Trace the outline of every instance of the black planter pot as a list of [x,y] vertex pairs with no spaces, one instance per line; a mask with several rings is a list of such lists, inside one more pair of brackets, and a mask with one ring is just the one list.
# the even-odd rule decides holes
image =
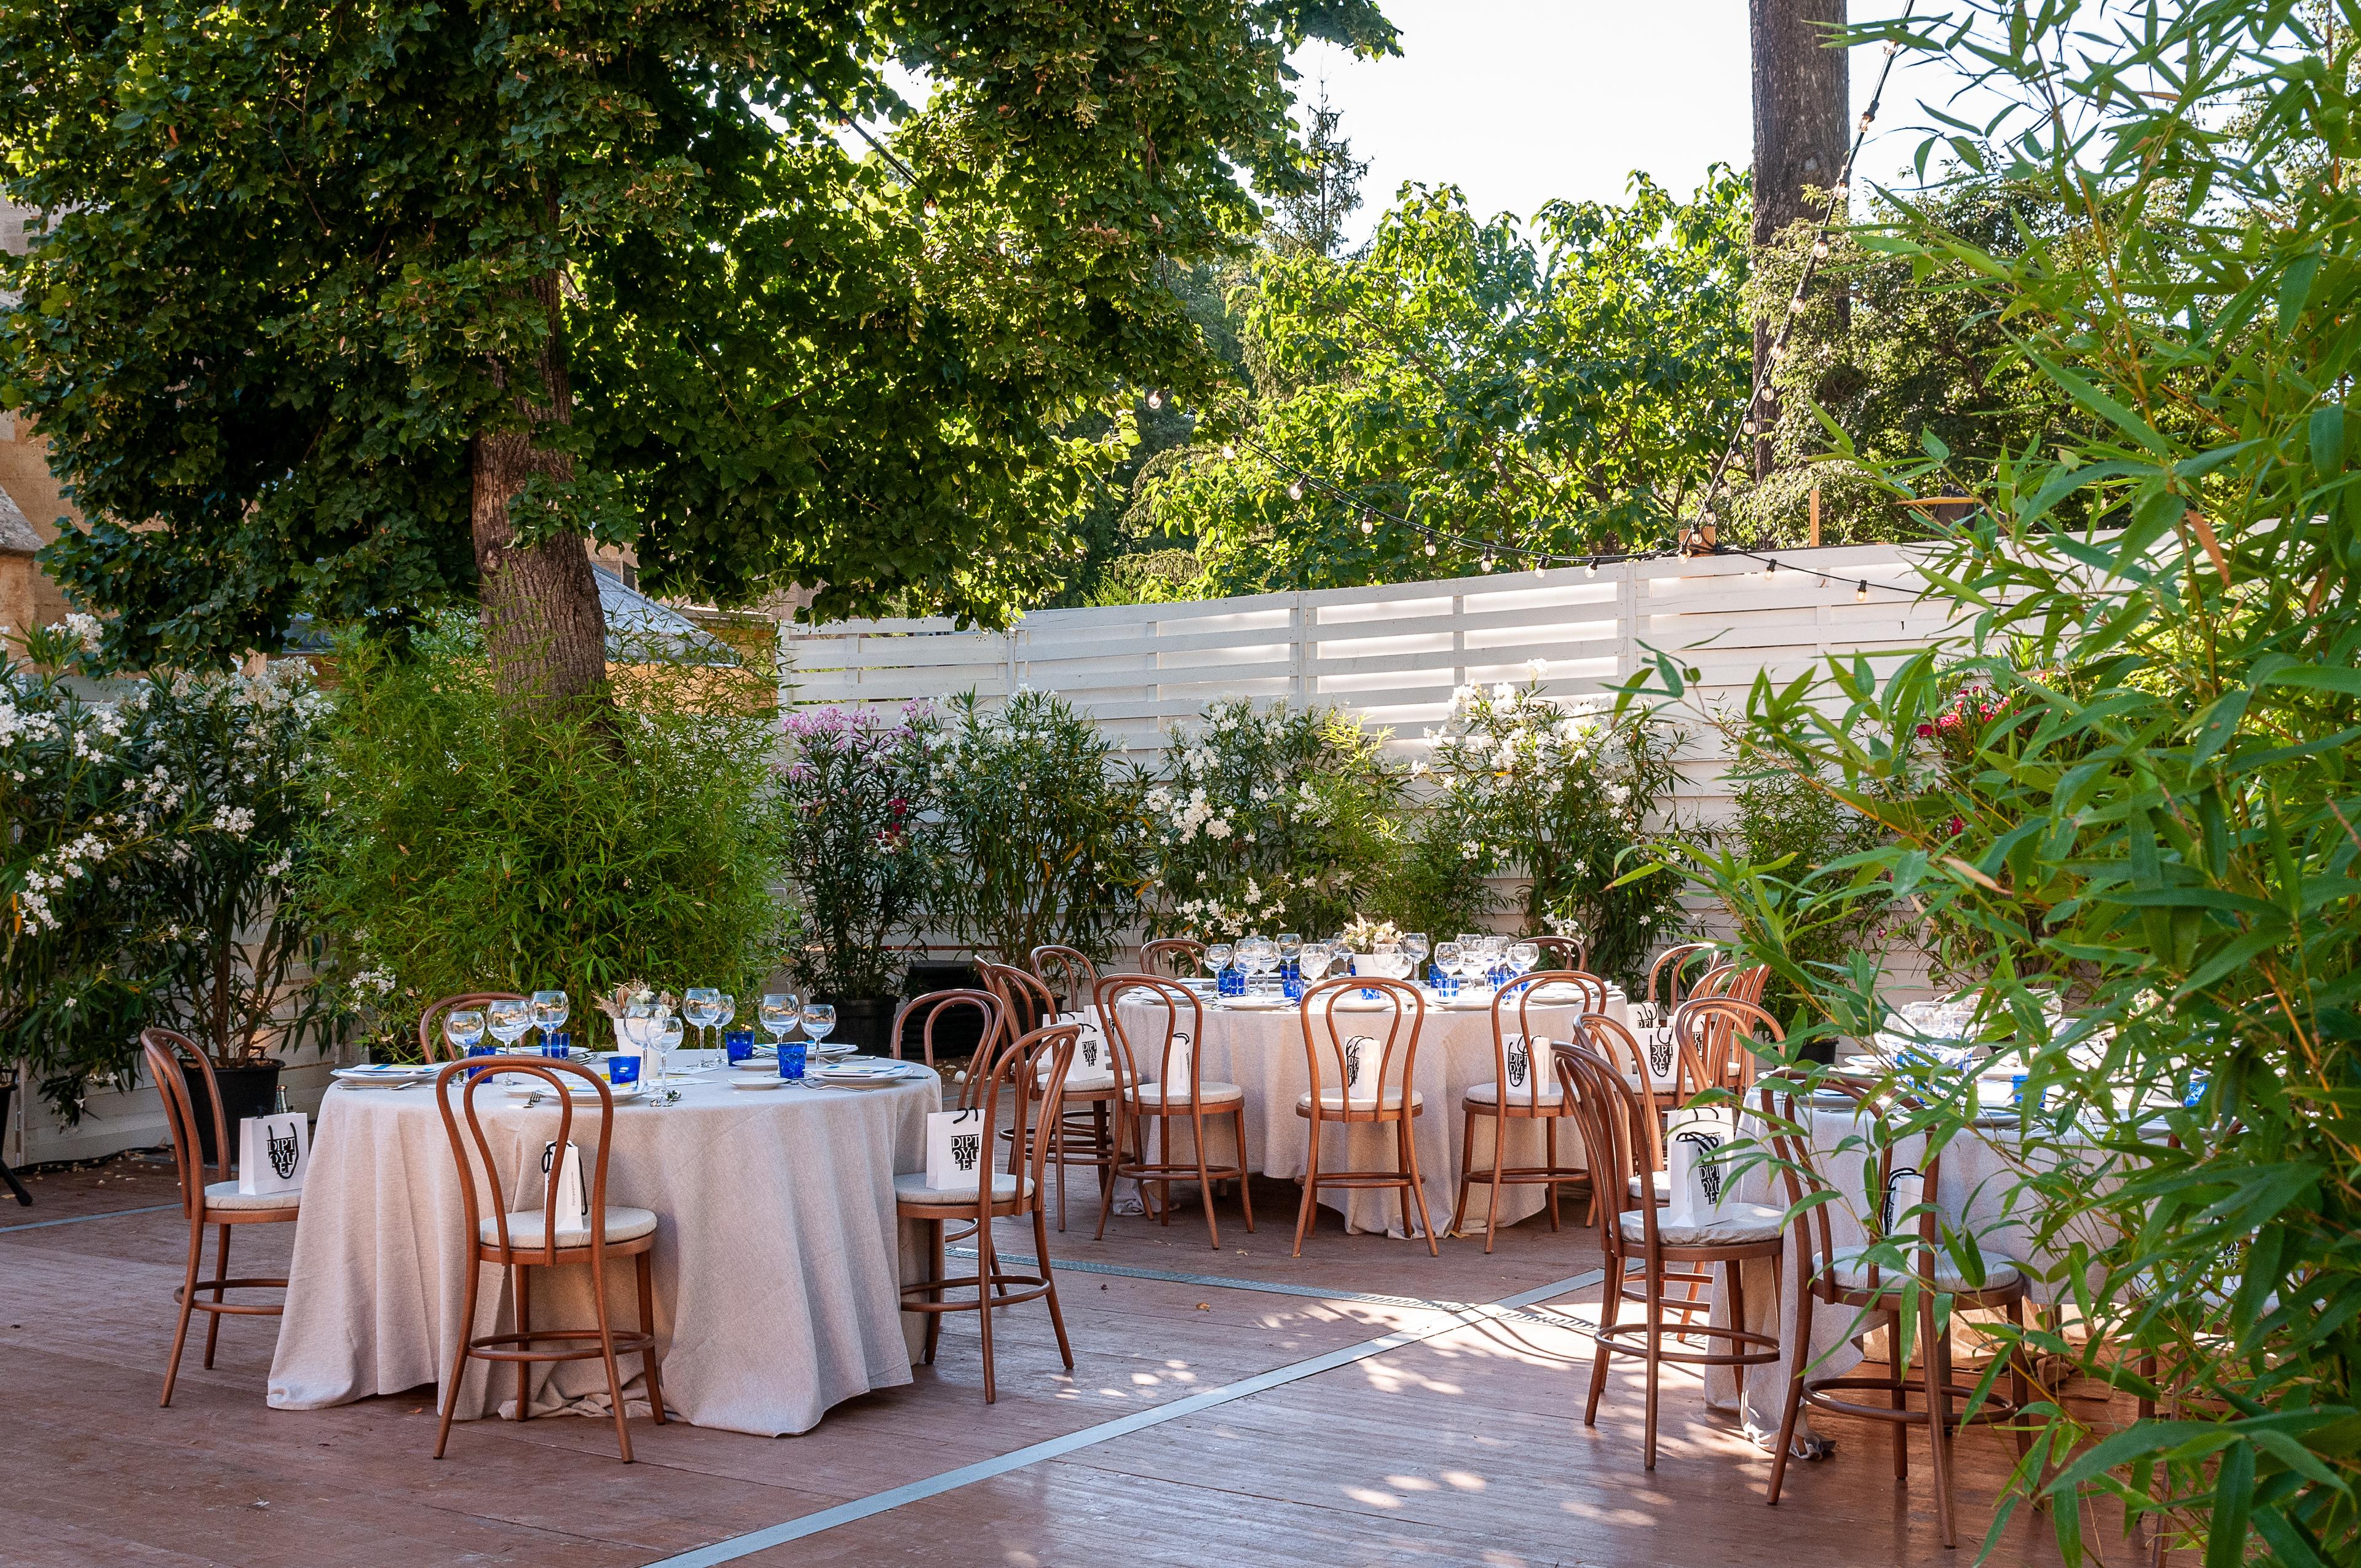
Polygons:
[[888,1053],[892,1022],[899,1001],[890,996],[843,997],[822,993],[812,999],[836,1007],[836,1022],[828,1038],[851,1044],[863,1055],[884,1055]]
[[[279,1078],[284,1062],[275,1058],[227,1066],[215,1064],[212,1070],[221,1102],[225,1125],[235,1154],[240,1124],[246,1118],[269,1114],[274,1107]],[[208,1167],[216,1164],[220,1158],[202,1072],[184,1061],[181,1067],[198,1126],[202,1158]]]
[[[982,1044],[983,1018],[976,1009],[963,1005],[944,1011],[933,1035],[936,1058],[972,1057]],[[913,998],[940,991],[981,988],[981,978],[972,962],[925,961],[909,964],[904,988],[906,996]],[[906,1059],[923,1059],[924,1018],[914,1016],[904,1024],[903,1054]]]

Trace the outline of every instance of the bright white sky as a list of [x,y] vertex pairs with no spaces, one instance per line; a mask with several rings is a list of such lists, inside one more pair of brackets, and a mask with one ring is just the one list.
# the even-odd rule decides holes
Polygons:
[[[1479,218],[1508,210],[1524,217],[1553,198],[1622,201],[1631,170],[1641,169],[1685,197],[1717,160],[1742,168],[1751,161],[1752,123],[1747,0],[1381,0],[1382,9],[1400,30],[1402,56],[1368,63],[1324,44],[1299,53],[1300,97],[1316,103],[1322,78],[1356,157],[1371,160],[1349,237],[1358,243],[1404,181],[1460,185]],[[1955,84],[1947,63],[1901,57],[1859,172],[1886,182],[1909,165],[1927,123],[1919,100],[1948,101]],[[1873,46],[1854,50],[1850,74],[1856,111],[1865,107],[1883,55]],[[1853,0],[1857,22],[1892,14],[1875,0]]]

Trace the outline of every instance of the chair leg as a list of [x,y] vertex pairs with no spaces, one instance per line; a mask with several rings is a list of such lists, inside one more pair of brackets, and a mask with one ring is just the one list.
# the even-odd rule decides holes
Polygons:
[[591,1247],[591,1272],[601,1351],[609,1382],[612,1409],[622,1463],[632,1463],[632,1457],[623,1393],[609,1310],[602,1246]]
[[1322,1123],[1316,1113],[1310,1120],[1310,1140],[1306,1171],[1291,1255],[1300,1258],[1304,1237],[1313,1212],[1319,1181]]
[[1037,1241],[1037,1256],[1054,1332],[1066,1369],[1071,1372],[1075,1364],[1062,1315],[1050,1260],[1043,1212],[1038,1202],[1035,1207],[1035,1226]]
[[1486,1234],[1486,1252],[1488,1255],[1493,1251],[1498,1227],[1498,1212],[1504,1173],[1506,1153],[1505,1148],[1508,1120],[1504,1108],[1493,1117],[1494,1145]]
[[[2019,1414],[2012,1420],[2020,1461],[2030,1453],[2032,1433],[2023,1412],[2031,1400],[2031,1386],[2024,1346],[2021,1342],[2008,1347],[2011,1367],[2012,1396]],[[2020,1297],[2011,1300],[2008,1307],[2009,1320],[2021,1332],[2024,1325],[2024,1299]]]
[[1058,1230],[1062,1234],[1067,1230],[1067,1132],[1062,1110],[1054,1125],[1046,1130],[1052,1141],[1047,1157],[1057,1166],[1058,1197]]
[[1245,1145],[1245,1116],[1242,1105],[1231,1113],[1235,1124],[1235,1150],[1239,1193],[1246,1231],[1252,1234],[1255,1229],[1251,1201],[1249,1169]]
[[433,1457],[440,1461],[444,1456],[470,1347],[480,1278],[480,1266],[470,1245],[467,1256],[467,1276],[464,1288],[458,1335],[454,1351],[451,1370],[445,1388],[436,1444]]
[[[1421,1227],[1429,1245],[1431,1256],[1439,1257],[1439,1247],[1428,1212],[1415,1152],[1411,1118],[1409,1113],[1408,1088],[1405,1084],[1403,1113],[1398,1120],[1401,1157],[1408,1174],[1408,1192],[1415,1201]],[[1406,1225],[1409,1218],[1409,1204],[1405,1201],[1403,1212]]]
[[1945,1548],[1957,1547],[1951,1489],[1950,1424],[1948,1409],[1949,1368],[1948,1325],[1939,1340],[1931,1292],[1921,1291],[1919,1303],[1922,1362],[1926,1382],[1938,1527]]
[[[211,1294],[216,1305],[225,1300],[225,1291],[219,1288],[228,1277],[227,1255],[230,1249],[232,1227],[227,1224],[217,1225],[216,1250],[216,1266],[214,1278],[217,1288]],[[202,1365],[210,1370],[214,1365],[216,1347],[223,1314],[217,1311],[209,1314],[209,1321]]]
[[[943,1221],[938,1219],[926,1222],[928,1230],[932,1261],[928,1300],[937,1304],[942,1301],[944,1293],[942,1284],[947,1265],[944,1242],[945,1225]],[[943,1313],[927,1312],[923,1353],[925,1365],[932,1365],[935,1362]]]
[[1798,1268],[1795,1337],[1793,1343],[1785,1348],[1791,1364],[1769,1487],[1767,1504],[1775,1507],[1779,1500],[1805,1389],[1806,1371],[1811,1360],[1811,1335],[1815,1300],[1806,1271]]
[[[1117,1178],[1126,1146],[1124,1133],[1133,1124],[1129,1113],[1119,1109],[1116,1117],[1114,1139],[1108,1157],[1109,1162],[1102,1170],[1101,1211],[1095,1239],[1103,1242],[1106,1224],[1111,1213]],[[941,1276],[939,1266],[936,1275]]]
[[1584,1425],[1595,1428],[1597,1409],[1608,1379],[1611,1353],[1607,1334],[1617,1325],[1624,1279],[1624,1259],[1618,1251],[1608,1255],[1605,1286],[1600,1310],[1600,1332],[1597,1337],[1592,1372],[1585,1408]]
[[993,1289],[997,1281],[998,1268],[994,1227],[988,1210],[978,1230],[978,1262],[977,1298],[984,1395],[987,1405],[996,1400],[992,1324]]
[[1664,1303],[1662,1287],[1663,1263],[1659,1257],[1643,1258],[1645,1359],[1644,1468],[1653,1472],[1656,1463],[1661,1351],[1664,1324]]
[[169,1408],[193,1310],[202,1250],[203,1229],[202,1223],[192,1223],[176,1326],[159,1408]]
[[1544,1183],[1548,1216],[1552,1233],[1561,1231],[1559,1201],[1559,1183],[1555,1178],[1558,1164],[1556,1129],[1557,1117],[1547,1117],[1543,1122],[1545,1135],[1545,1160],[1552,1178]]
[[1111,1191],[1113,1184],[1112,1169],[1115,1157],[1115,1148],[1109,1124],[1107,1102],[1103,1099],[1092,1102],[1094,1167],[1103,1195]]
[[[1220,1251],[1217,1222],[1213,1207],[1213,1185],[1206,1162],[1202,1117],[1201,1113],[1191,1113],[1192,1136],[1195,1146],[1194,1151],[1201,1189],[1201,1199],[1208,1227],[1212,1250]],[[1169,1157],[1169,1125],[1168,1122],[1167,1145]]]
[[[1890,1399],[1892,1408],[1897,1411],[1906,1410],[1905,1366],[1901,1349],[1903,1343],[1901,1316],[1897,1311],[1890,1315],[1888,1341]],[[1906,1422],[1897,1420],[1889,1424],[1893,1434],[1894,1478],[1899,1482],[1906,1482],[1908,1475],[1908,1453]]]
[[[530,1270],[522,1265],[512,1265],[509,1269],[516,1305],[515,1310],[517,1331],[522,1335],[531,1334]],[[522,1422],[529,1415],[529,1376],[532,1364],[521,1361],[516,1365],[516,1420]],[[528,1339],[520,1348],[531,1348]]]
[[1463,1151],[1461,1174],[1452,1218],[1448,1229],[1456,1237],[1464,1223],[1468,1198],[1471,1190],[1474,1164],[1473,1148],[1476,1116],[1475,1109],[1471,1106],[1463,1108]]
[[658,1425],[667,1423],[661,1387],[652,1278],[652,1252],[642,1250],[635,1258],[641,1331],[650,1341],[642,1357],[649,1387],[653,1419]]

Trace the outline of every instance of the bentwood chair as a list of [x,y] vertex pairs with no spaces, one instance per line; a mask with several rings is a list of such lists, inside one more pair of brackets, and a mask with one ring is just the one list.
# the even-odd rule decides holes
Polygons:
[[[1463,1097],[1462,1173],[1449,1233],[1459,1234],[1473,1186],[1480,1181],[1489,1187],[1486,1228],[1486,1252],[1494,1250],[1500,1193],[1503,1185],[1543,1185],[1551,1230],[1560,1230],[1559,1199],[1561,1187],[1589,1188],[1589,1174],[1582,1166],[1561,1166],[1558,1146],[1559,1125],[1572,1115],[1572,1106],[1560,1091],[1550,1061],[1549,1042],[1534,1035],[1528,1013],[1537,988],[1554,984],[1579,992],[1576,1004],[1583,1014],[1597,1014],[1605,1004],[1606,982],[1577,970],[1533,971],[1497,989],[1490,1010],[1496,1079],[1469,1088]],[[1544,1134],[1544,1164],[1511,1168],[1505,1162],[1510,1126],[1538,1120]],[[1485,1121],[1492,1125],[1492,1165],[1488,1168],[1476,1168],[1477,1127]],[[1514,1006],[1513,1030],[1507,1014]]]
[[[500,1055],[449,1062],[435,1074],[434,1090],[460,1179],[467,1241],[460,1337],[444,1392],[434,1459],[444,1458],[468,1359],[511,1364],[517,1368],[516,1420],[528,1419],[532,1365],[597,1358],[603,1361],[621,1461],[633,1461],[618,1356],[642,1355],[653,1419],[664,1424],[650,1266],[659,1220],[651,1210],[608,1203],[607,1180],[614,1117],[613,1097],[603,1077],[577,1063],[542,1057]],[[542,1205],[511,1212],[505,1195],[511,1189],[486,1134],[478,1100],[487,1091],[505,1096],[503,1073],[538,1080],[555,1104],[558,1121],[545,1154]],[[534,1329],[530,1269],[586,1266],[589,1270],[596,1326]],[[561,1227],[558,1211],[564,1151],[576,1131],[579,1103],[593,1135],[580,1163],[588,1221]],[[515,1332],[485,1334],[473,1332],[485,1265],[509,1270],[516,1317]],[[619,1332],[610,1321],[607,1287],[610,1265],[633,1259],[640,1326]]]
[[[1118,1145],[1109,1113],[1118,1096],[1103,1029],[1085,1018],[1047,1158],[1057,1168],[1058,1228],[1062,1234],[1067,1225],[1067,1175],[1070,1166],[1093,1168],[1104,1197],[1113,1191]],[[1001,1002],[1003,1039],[1007,1040],[1061,1021],[1057,997],[1042,976],[1016,967],[979,960],[977,967],[984,982]],[[1015,1140],[1019,1129],[1013,1125],[1001,1130],[1003,1140]]]
[[994,992],[980,989],[955,988],[929,992],[904,1001],[895,1012],[889,1047],[894,1058],[903,1059],[906,1024],[914,1018],[919,1023],[921,1054],[928,1069],[937,1069],[935,1036],[937,1026],[947,1013],[955,1014],[961,1009],[973,1009],[980,1016],[979,1044],[975,1055],[979,1061],[987,1057],[999,1041],[1003,1016],[1001,1003]]
[[[226,1274],[234,1225],[295,1222],[299,1217],[301,1192],[242,1195],[232,1175],[233,1145],[209,1058],[192,1041],[171,1030],[151,1027],[141,1031],[140,1042],[149,1073],[163,1101],[190,1235],[183,1282],[173,1295],[179,1312],[159,1406],[170,1405],[193,1310],[209,1314],[203,1365],[213,1367],[222,1315],[281,1316],[284,1309],[279,1302],[231,1302],[228,1290],[285,1289],[286,1278],[232,1278]],[[211,1280],[199,1280],[205,1230],[209,1225],[217,1231],[215,1266]],[[200,1115],[211,1118],[218,1164],[209,1172],[203,1161]],[[195,1106],[190,1089],[191,1067],[204,1090],[206,1105]]]
[[1773,1045],[1784,1044],[1784,1031],[1774,1016],[1756,1003],[1725,995],[1691,996],[1674,1013],[1671,1033],[1679,1056],[1679,1086],[1675,1093],[1675,1108],[1685,1106],[1698,1093],[1715,1088],[1743,1095],[1758,1077],[1760,1058],[1755,1047],[1766,1031]]
[[423,1061],[429,1063],[458,1057],[460,1053],[445,1038],[441,1026],[443,1019],[449,1012],[462,1008],[480,1008],[490,1002],[525,1000],[520,993],[501,992],[481,992],[446,996],[430,1004],[422,1014],[417,1030]]
[[1694,942],[1674,945],[1659,954],[1651,968],[1645,1001],[1654,1006],[1656,1018],[1667,1019],[1687,993],[1686,970],[1701,961],[1703,970],[1713,969],[1712,956],[1718,951],[1716,945],[1709,942]]
[[[1828,1077],[1821,1090],[1852,1103],[1849,1133],[1836,1150],[1814,1149],[1817,1139],[1795,1118],[1793,1096],[1774,1117],[1773,1082],[1760,1091],[1784,1179],[1801,1265],[1795,1287],[1795,1347],[1766,1500],[1777,1506],[1799,1409],[1804,1405],[1889,1424],[1896,1480],[1908,1479],[1908,1430],[1922,1425],[1929,1438],[1939,1533],[1946,1548],[1956,1547],[1951,1437],[1969,1424],[2015,1423],[2020,1459],[2029,1447],[2030,1432],[2017,1420],[2028,1401],[2028,1382],[2021,1357],[2010,1354],[2011,1398],[1988,1392],[1982,1403],[1952,1376],[1949,1312],[2002,1312],[2022,1330],[2027,1281],[2015,1264],[1988,1249],[1966,1246],[1938,1212],[1940,1154],[1922,1132],[1895,1131],[1894,1111],[1908,1115],[1915,1106],[1885,1100],[1867,1081]],[[1812,1376],[1810,1366],[1815,1315],[1828,1308],[1847,1313],[1849,1334],[1881,1323],[1888,1330],[1885,1375]],[[1904,1315],[1916,1316],[1915,1357],[1905,1350]],[[1864,1240],[1839,1245],[1839,1222]],[[1848,1399],[1855,1392],[1883,1397],[1879,1404]]]
[[[1769,1262],[1775,1280],[1784,1245],[1784,1212],[1764,1205],[1728,1201],[1702,1221],[1678,1225],[1653,1201],[1626,1210],[1600,1204],[1598,1230],[1607,1275],[1583,1422],[1593,1427],[1613,1355],[1638,1357],[1645,1367],[1643,1444],[1645,1468],[1655,1466],[1661,1370],[1664,1365],[1741,1367],[1778,1362],[1779,1338],[1746,1328],[1742,1270],[1748,1263]],[[1624,1191],[1642,1172],[1647,1139],[1645,1111],[1620,1071],[1584,1044],[1558,1046],[1554,1055],[1561,1090],[1572,1101],[1597,1191]],[[1694,1322],[1668,1325],[1666,1285],[1709,1277],[1715,1266],[1726,1271],[1731,1311],[1729,1325]],[[1623,1309],[1635,1303],[1642,1309],[1638,1322],[1622,1321]]]
[[1651,1033],[1645,1043],[1620,1021],[1602,1013],[1589,1013],[1580,1019],[1581,1035],[1593,1052],[1620,1072],[1641,1103],[1644,1147],[1634,1152],[1646,1162],[1646,1173],[1634,1176],[1627,1185],[1626,1198],[1637,1201],[1645,1192],[1660,1204],[1669,1201],[1669,1179],[1663,1144],[1663,1118],[1678,1102],[1680,1058],[1670,1044],[1670,1030]]
[[1579,938],[1553,935],[1542,935],[1522,938],[1534,944],[1546,965],[1554,970],[1589,972],[1590,942],[1587,937]]
[[[1061,1096],[1081,1025],[1068,1023],[1034,1029],[1005,1043],[986,1060],[981,1054],[963,1093],[961,1108],[980,1112],[980,1126],[990,1128],[1005,1117],[1026,1135],[1009,1141],[1006,1169],[984,1168],[974,1190],[929,1189],[924,1172],[904,1173],[894,1178],[898,1216],[925,1223],[930,1235],[930,1277],[902,1286],[902,1310],[926,1315],[924,1360],[934,1364],[942,1313],[972,1310],[978,1314],[985,1403],[996,1400],[992,1311],[1044,1298],[1064,1365],[1071,1372],[1074,1360],[1058,1299],[1046,1228],[1045,1159],[1059,1124]],[[1037,1275],[1004,1267],[996,1249],[993,1220],[1030,1215],[1034,1223]],[[954,1277],[946,1274],[945,1225],[972,1223],[976,1255],[976,1273]],[[947,1290],[974,1290],[973,1299],[948,1299]]]
[[[1170,1223],[1172,1182],[1194,1179],[1198,1184],[1212,1247],[1218,1252],[1220,1241],[1213,1206],[1213,1182],[1236,1179],[1247,1232],[1254,1232],[1246,1158],[1244,1090],[1238,1085],[1204,1079],[1201,1046],[1203,1037],[1202,1003],[1188,988],[1152,975],[1116,975],[1100,981],[1096,1005],[1108,1025],[1120,1105],[1114,1178],[1137,1180],[1144,1200],[1150,1182],[1159,1186],[1159,1223]],[[1207,1123],[1231,1121],[1236,1156],[1235,1163],[1208,1164]],[[1187,1121],[1191,1144],[1187,1158],[1176,1158],[1172,1149],[1174,1123]],[[1103,1240],[1115,1193],[1112,1180],[1102,1197],[1098,1235]],[[1135,1009],[1127,1022],[1121,1010],[1126,1002]]]
[[[1422,991],[1405,981],[1387,978],[1346,976],[1321,982],[1305,990],[1300,1013],[1311,1088],[1297,1099],[1295,1113],[1310,1123],[1309,1153],[1292,1255],[1299,1256],[1323,1186],[1354,1189],[1393,1189],[1400,1193],[1404,1231],[1410,1231],[1412,1204],[1432,1255],[1440,1256],[1418,1169],[1412,1123],[1423,1111],[1422,1096],[1413,1088],[1416,1054],[1425,1010]],[[1323,1172],[1322,1134],[1331,1124],[1341,1126],[1346,1140],[1359,1124],[1390,1125],[1395,1133],[1396,1162],[1392,1169]],[[1365,991],[1377,992],[1377,1011],[1339,1011],[1334,1004]],[[1383,1037],[1370,1033],[1383,1024]]]
[[1190,938],[1168,938],[1148,941],[1140,948],[1139,963],[1141,971],[1153,975],[1169,971],[1177,975],[1184,967],[1190,970],[1200,970],[1206,945]]
[[1028,960],[1031,972],[1051,992],[1061,1012],[1078,1012],[1089,1007],[1100,977],[1093,963],[1084,953],[1070,946],[1048,944],[1032,948]]

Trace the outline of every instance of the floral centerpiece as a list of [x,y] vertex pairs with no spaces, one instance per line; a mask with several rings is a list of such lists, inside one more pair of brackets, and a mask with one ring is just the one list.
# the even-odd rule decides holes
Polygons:
[[1392,922],[1373,920],[1365,916],[1356,916],[1341,929],[1340,938],[1354,953],[1363,955],[1374,953],[1381,945],[1399,944],[1403,934]]

